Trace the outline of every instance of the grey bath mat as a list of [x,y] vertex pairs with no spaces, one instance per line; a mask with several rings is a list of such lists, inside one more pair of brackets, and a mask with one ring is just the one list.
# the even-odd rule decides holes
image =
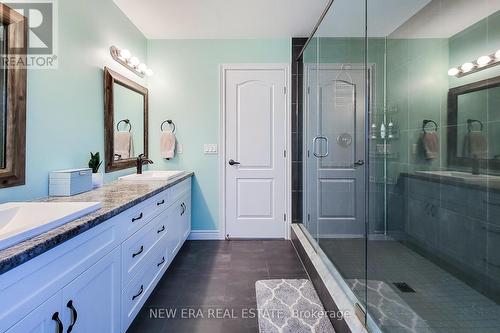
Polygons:
[[326,314],[313,286],[309,280],[303,279],[283,279],[279,280],[263,280],[257,281],[255,285],[256,289],[259,327],[260,333],[306,333],[310,332],[321,333],[335,333],[334,329]]

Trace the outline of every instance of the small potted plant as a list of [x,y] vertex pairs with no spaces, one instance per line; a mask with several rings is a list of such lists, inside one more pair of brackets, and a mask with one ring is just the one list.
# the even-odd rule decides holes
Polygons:
[[91,157],[88,164],[89,168],[91,168],[93,173],[92,175],[92,179],[93,187],[96,188],[101,187],[103,184],[103,175],[99,170],[100,167],[102,163],[99,152],[94,153],[90,152]]

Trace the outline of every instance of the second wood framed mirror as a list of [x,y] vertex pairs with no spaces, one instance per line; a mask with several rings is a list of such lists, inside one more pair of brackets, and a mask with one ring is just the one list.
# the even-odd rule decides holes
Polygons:
[[136,166],[136,159],[141,153],[148,157],[148,89],[110,69],[105,66],[104,73],[104,91],[105,117],[104,121],[105,129],[105,172],[111,172]]

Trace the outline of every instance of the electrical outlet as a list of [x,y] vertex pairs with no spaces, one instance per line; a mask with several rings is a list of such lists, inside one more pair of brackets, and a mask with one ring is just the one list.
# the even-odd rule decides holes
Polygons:
[[179,143],[177,143],[177,152],[178,154],[182,154],[183,152],[183,144]]
[[218,153],[218,148],[217,144],[204,144],[204,152],[205,154],[209,154],[213,155]]

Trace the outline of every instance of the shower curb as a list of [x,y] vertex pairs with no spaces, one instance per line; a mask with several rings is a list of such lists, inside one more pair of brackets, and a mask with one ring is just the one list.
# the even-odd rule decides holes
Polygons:
[[362,322],[355,316],[356,310],[345,294],[333,279],[328,269],[319,257],[298,224],[292,224],[291,240],[305,267],[323,305],[326,311],[337,312],[340,310],[349,314],[342,319],[334,318],[330,317],[330,320],[336,332],[341,333],[368,333]]

